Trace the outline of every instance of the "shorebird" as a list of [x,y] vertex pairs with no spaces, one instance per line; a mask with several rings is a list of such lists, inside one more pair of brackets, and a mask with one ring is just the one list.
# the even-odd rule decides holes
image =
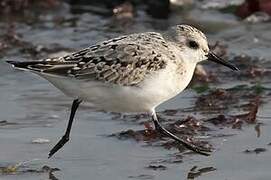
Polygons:
[[189,149],[203,155],[210,155],[211,150],[203,147],[199,147],[178,137],[163,127],[158,120],[155,110],[156,107],[165,101],[172,98],[184,90],[191,80],[197,63],[206,60],[213,61],[228,67],[235,71],[239,68],[220,58],[210,51],[206,36],[199,30],[194,27],[187,25],[176,25],[163,33],[149,32],[126,35],[105,41],[65,56],[34,61],[26,61],[22,62],[14,61],[6,61],[16,68],[29,71],[43,77],[67,95],[74,99],[71,108],[70,116],[66,130],[64,135],[52,149],[49,153],[49,158],[51,157],[69,141],[70,134],[75,113],[81,102],[86,101],[91,103],[98,109],[114,112],[148,112],[154,124],[157,131],[175,140]]

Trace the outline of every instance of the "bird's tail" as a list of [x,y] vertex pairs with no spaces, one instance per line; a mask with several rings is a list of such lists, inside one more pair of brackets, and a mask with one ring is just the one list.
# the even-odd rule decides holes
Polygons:
[[5,61],[10,64],[15,68],[23,70],[31,70],[38,71],[35,69],[31,68],[31,66],[40,64],[44,64],[43,61]]
[[68,70],[69,70],[75,66],[77,62],[75,61],[57,61],[51,60],[53,61],[43,60],[39,60],[35,61],[6,61],[7,63],[12,64],[12,66],[16,68],[21,70],[30,71],[38,74],[43,73],[49,74],[52,75],[63,76],[67,76],[69,75]]
[[33,61],[5,61],[8,63],[12,65],[13,67],[18,68],[23,68],[24,69],[25,68],[26,70],[29,65],[34,65],[39,63],[41,62]]

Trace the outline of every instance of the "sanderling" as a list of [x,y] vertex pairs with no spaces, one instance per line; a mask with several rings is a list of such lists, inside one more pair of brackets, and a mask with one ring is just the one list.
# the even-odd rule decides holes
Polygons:
[[66,132],[59,142],[52,148],[49,154],[49,158],[54,154],[68,142],[75,113],[79,105],[83,101],[87,101],[92,103],[96,108],[108,111],[117,112],[149,112],[154,123],[155,129],[167,136],[177,141],[189,149],[200,154],[207,155],[212,151],[202,147],[198,147],[191,143],[183,140],[167,130],[160,124],[156,115],[155,109],[158,105],[175,96],[179,93],[184,90],[191,80],[197,63],[206,60],[217,62],[234,70],[238,70],[235,66],[218,57],[209,50],[208,43],[205,35],[197,29],[188,25],[178,25],[171,28],[164,33],[150,32],[141,33],[122,36],[98,43],[94,45],[66,56],[35,61],[15,62],[17,61],[6,61],[15,67],[23,70],[27,70],[36,74],[46,79],[63,92],[74,99]]

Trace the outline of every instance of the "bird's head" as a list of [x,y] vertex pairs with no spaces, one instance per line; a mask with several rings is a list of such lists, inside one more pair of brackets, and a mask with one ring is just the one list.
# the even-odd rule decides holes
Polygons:
[[182,59],[191,63],[197,63],[206,60],[212,61],[223,65],[228,67],[233,70],[238,70],[238,68],[232,64],[224,60],[216,55],[212,52],[211,52],[209,48],[207,39],[205,35],[199,30],[194,27],[187,25],[178,25],[173,27],[168,31],[167,36],[169,39],[171,41],[176,45],[181,52],[182,50]]

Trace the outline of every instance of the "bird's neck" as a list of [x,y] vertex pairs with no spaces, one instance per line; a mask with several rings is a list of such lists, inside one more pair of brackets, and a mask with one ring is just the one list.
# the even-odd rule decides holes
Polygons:
[[177,63],[176,66],[176,71],[178,78],[179,81],[186,87],[190,82],[193,76],[195,70],[196,64],[194,63]]

